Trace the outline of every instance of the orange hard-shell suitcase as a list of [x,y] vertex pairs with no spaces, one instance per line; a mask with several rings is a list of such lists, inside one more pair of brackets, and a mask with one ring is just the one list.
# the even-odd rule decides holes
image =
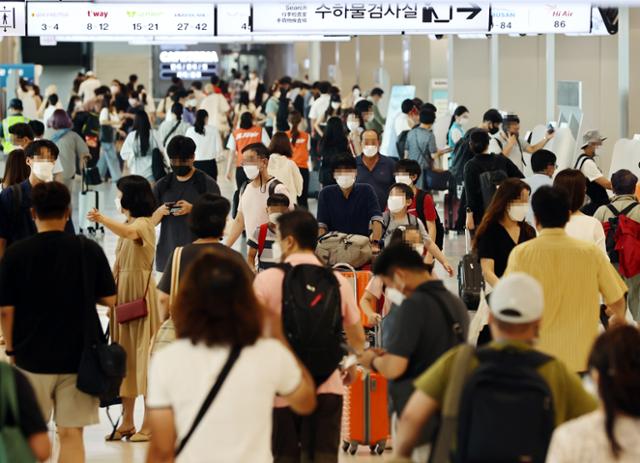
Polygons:
[[366,327],[370,327],[365,313],[360,307],[359,303],[365,292],[367,286],[373,277],[372,271],[366,270],[360,270],[356,271],[353,267],[348,264],[335,264],[332,269],[340,271],[342,275],[352,283],[354,290],[354,295],[360,311],[361,321],[362,325]]

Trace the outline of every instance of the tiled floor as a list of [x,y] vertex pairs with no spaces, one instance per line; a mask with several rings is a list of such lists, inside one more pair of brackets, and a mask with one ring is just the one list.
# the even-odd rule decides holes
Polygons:
[[[145,461],[147,444],[122,442],[114,443],[108,443],[104,441],[104,436],[110,432],[110,426],[105,412],[101,409],[101,424],[89,427],[85,431],[85,440],[87,451],[87,463],[139,463]],[[114,202],[115,186],[109,183],[101,186],[100,204],[103,212],[110,216],[116,216]],[[460,255],[464,252],[464,241],[459,237],[447,237],[445,251],[455,269]],[[360,463],[385,461],[389,455],[379,456],[371,456],[368,449],[363,447],[357,455],[353,457],[345,454],[341,454],[341,461],[346,462],[354,461]],[[103,246],[109,259],[113,264],[116,238],[111,232],[107,231],[103,237],[99,235],[97,239]],[[226,197],[231,198],[235,186],[223,179],[221,183],[222,192]],[[139,426],[142,420],[143,408],[140,403],[136,409],[137,415],[136,422]],[[446,284],[450,289],[455,291],[457,285],[455,278],[446,278]],[[113,407],[113,415],[117,418],[119,411],[119,407]],[[78,224],[77,207],[74,216],[74,223]],[[442,268],[438,268],[439,275],[445,275]],[[315,210],[315,201],[312,201],[311,208]],[[237,249],[241,250],[243,243],[237,245]]]

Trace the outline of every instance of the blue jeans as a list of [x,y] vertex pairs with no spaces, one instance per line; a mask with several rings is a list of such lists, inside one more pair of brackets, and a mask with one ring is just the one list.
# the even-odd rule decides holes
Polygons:
[[122,173],[118,156],[115,149],[115,144],[102,142],[101,145],[101,150],[99,159],[97,164],[101,177],[104,178],[108,168],[113,182],[117,182],[121,177]]

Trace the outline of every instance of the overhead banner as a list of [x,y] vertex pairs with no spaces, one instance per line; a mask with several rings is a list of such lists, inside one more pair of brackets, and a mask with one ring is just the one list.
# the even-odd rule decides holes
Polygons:
[[548,3],[543,5],[537,4],[506,4],[501,3],[492,5],[491,11],[492,21],[491,34],[538,34],[569,33],[589,33],[591,29],[591,13],[592,9],[589,4],[575,4],[571,3],[559,4]]
[[259,33],[335,33],[370,34],[407,32],[443,34],[447,33],[489,31],[490,7],[488,3],[460,3],[451,5],[423,3],[335,3],[327,4],[319,3],[293,3],[253,4],[253,31]]
[[0,2],[0,37],[5,36],[26,36],[25,23],[25,2]]
[[64,4],[47,2],[27,2],[27,28],[29,36],[115,36],[119,35],[148,36],[158,35],[169,36],[214,36],[214,4],[121,4],[64,2]]

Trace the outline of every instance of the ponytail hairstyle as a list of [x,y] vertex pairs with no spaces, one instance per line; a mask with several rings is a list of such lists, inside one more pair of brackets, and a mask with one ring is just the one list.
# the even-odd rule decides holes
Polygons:
[[289,122],[291,125],[291,143],[293,147],[295,144],[300,135],[299,125],[302,120],[302,115],[297,111],[292,111],[289,115]]
[[240,117],[240,121],[239,125],[241,129],[246,129],[244,130],[250,129],[253,125],[253,117],[251,113],[247,111],[243,113],[242,113]]
[[465,113],[467,113],[470,111],[464,106],[461,105],[457,107],[452,115],[450,123],[448,130],[449,132],[455,121],[455,118],[460,116]]
[[195,132],[201,135],[205,135],[205,129],[206,121],[209,116],[207,110],[201,109],[196,112],[196,114],[194,126]]
[[146,156],[150,146],[151,126],[149,118],[146,112],[141,109],[136,109],[132,129],[136,134],[136,138],[139,142],[140,146],[140,156]]
[[636,328],[629,325],[625,325],[608,330],[595,341],[588,361],[589,369],[598,371],[598,391],[603,405],[605,417],[605,430],[614,458],[618,459],[623,449],[615,436],[615,420],[620,415],[626,415],[636,419],[640,418],[640,354],[640,331]]
[[171,108],[172,115],[173,114],[174,114],[179,122],[182,121],[183,111],[184,113],[184,108],[182,104],[178,102],[174,102]]

